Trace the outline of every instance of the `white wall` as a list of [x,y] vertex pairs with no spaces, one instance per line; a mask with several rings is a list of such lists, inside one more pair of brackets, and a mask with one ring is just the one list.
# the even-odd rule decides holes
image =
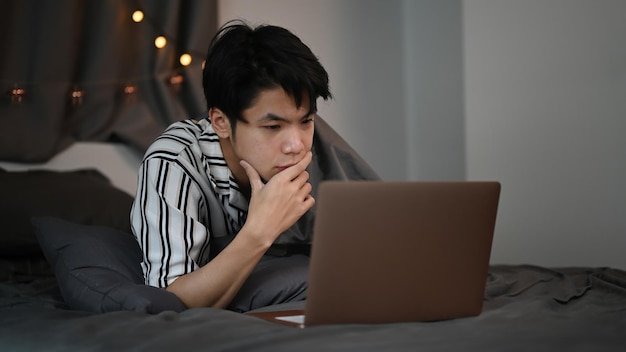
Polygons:
[[404,95],[404,102],[407,107],[406,124],[407,144],[407,156],[408,174],[402,176],[411,180],[461,180],[465,178],[465,129],[464,112],[462,8],[461,0],[406,0],[401,2],[403,6],[403,16],[400,20],[404,23],[403,41],[404,45],[404,72],[406,91]]
[[626,186],[626,137],[626,82],[626,2],[619,0],[401,0],[376,1],[340,0],[228,0],[219,2],[220,20],[239,18],[282,25],[296,32],[312,49],[329,72],[336,100],[320,107],[320,112],[374,167],[385,179],[500,179],[503,189],[491,263],[527,263],[552,266],[583,265],[626,267]]
[[473,0],[464,2],[467,151],[468,178],[489,178],[502,180],[503,192],[493,258],[497,262],[530,262],[548,265],[581,264],[626,267],[626,137],[626,2],[618,0]]

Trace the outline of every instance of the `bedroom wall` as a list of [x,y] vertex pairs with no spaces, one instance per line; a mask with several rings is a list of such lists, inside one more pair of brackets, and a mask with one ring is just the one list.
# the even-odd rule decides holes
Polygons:
[[626,190],[621,180],[626,179],[626,139],[620,137],[626,130],[625,47],[626,3],[618,0],[471,0],[399,0],[383,1],[230,0],[219,2],[219,21],[238,17],[286,26],[298,34],[316,52],[329,72],[336,100],[320,106],[320,113],[362,154],[384,178],[401,180],[450,179],[498,179],[504,184],[491,263],[526,263],[555,266],[578,265],[599,265],[626,268],[626,257],[621,253],[626,246]]
[[468,177],[473,179],[490,178],[502,180],[503,195],[492,259],[499,262],[528,262],[549,265],[605,265],[626,268],[626,185],[626,60],[626,2],[618,0],[473,0],[464,2],[465,75]]

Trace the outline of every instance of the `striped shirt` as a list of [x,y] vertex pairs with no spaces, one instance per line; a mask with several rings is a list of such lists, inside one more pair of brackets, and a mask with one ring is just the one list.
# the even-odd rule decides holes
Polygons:
[[168,286],[179,277],[195,270],[207,263],[213,256],[224,248],[241,228],[246,220],[248,201],[241,192],[223,156],[218,137],[207,118],[199,121],[186,120],[173,123],[164,132],[147,150],[139,170],[137,193],[131,211],[132,230],[143,252],[142,267],[146,284],[163,288]]

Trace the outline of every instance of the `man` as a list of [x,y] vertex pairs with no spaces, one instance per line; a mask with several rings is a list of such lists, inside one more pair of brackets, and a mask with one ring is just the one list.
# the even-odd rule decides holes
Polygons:
[[307,248],[310,244],[315,189],[322,179],[371,179],[377,176],[330,128],[322,124],[327,133],[315,133],[317,98],[329,99],[328,75],[310,49],[288,30],[274,26],[250,27],[242,22],[232,22],[221,28],[209,46],[202,81],[209,113],[198,120],[187,120],[174,123],[148,148],[139,171],[138,189],[131,213],[132,230],[144,253],[142,266],[147,284],[173,292],[187,307],[210,306],[245,311],[266,305],[304,299],[306,295]]

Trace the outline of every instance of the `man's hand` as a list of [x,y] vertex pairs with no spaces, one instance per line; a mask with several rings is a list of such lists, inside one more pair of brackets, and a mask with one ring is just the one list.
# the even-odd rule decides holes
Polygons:
[[310,150],[301,161],[277,174],[264,184],[258,173],[250,164],[243,160],[240,163],[247,173],[251,187],[251,195],[246,226],[250,226],[251,232],[257,234],[262,242],[271,244],[280,234],[289,228],[308,210],[314,205],[315,201],[310,194],[312,187],[308,182],[309,174],[306,169],[312,159],[312,154]]

